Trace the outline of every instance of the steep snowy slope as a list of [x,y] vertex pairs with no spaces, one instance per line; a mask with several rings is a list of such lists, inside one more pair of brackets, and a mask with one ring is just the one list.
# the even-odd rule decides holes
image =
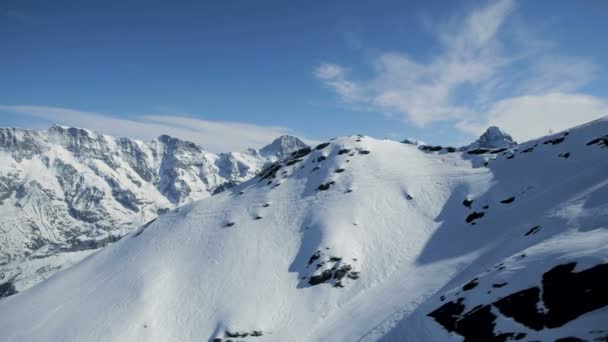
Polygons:
[[16,291],[20,291],[53,274],[57,269],[66,267],[108,243],[116,240],[161,213],[193,200],[200,199],[251,178],[266,164],[273,162],[284,155],[305,146],[301,141],[293,137],[282,137],[260,151],[252,150],[240,153],[214,154],[193,143],[166,136],[162,136],[148,143],[102,135],[83,129],[54,126],[45,132],[13,129],[0,129],[0,298]]
[[[608,235],[607,118],[556,135],[506,149],[460,152],[425,152],[412,145],[357,136],[340,138],[311,149],[303,149],[265,169],[259,176],[222,194],[169,211],[121,240],[37,286],[0,302],[0,330],[5,341],[361,341],[461,341],[504,341],[510,339],[553,341],[570,335],[586,339],[606,336],[606,296],[596,289],[605,287]],[[575,297],[579,307],[564,316],[561,297]],[[536,287],[531,296],[506,296]],[[535,295],[542,297],[542,304],[534,303]],[[541,306],[546,312],[533,313]]]

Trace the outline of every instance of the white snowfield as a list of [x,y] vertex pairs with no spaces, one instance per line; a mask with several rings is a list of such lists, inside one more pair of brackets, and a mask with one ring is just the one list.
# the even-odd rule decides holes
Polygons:
[[355,136],[340,138],[277,162],[256,178],[218,195],[178,208],[31,289],[0,301],[0,341],[391,341],[557,341],[600,341],[608,336],[608,123],[606,118],[560,133],[504,149],[425,153],[414,145]]

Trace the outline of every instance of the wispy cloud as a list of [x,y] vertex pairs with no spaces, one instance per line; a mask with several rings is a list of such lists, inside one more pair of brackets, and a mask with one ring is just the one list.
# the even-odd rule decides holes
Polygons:
[[0,112],[36,118],[43,120],[49,123],[88,128],[92,129],[101,133],[147,140],[152,139],[164,134],[195,142],[212,152],[240,151],[250,147],[258,148],[267,144],[273,139],[283,134],[295,134],[292,130],[286,127],[274,126],[263,126],[237,122],[227,122],[206,120],[179,115],[144,115],[126,119],[104,114],[57,107],[33,106],[16,106],[0,105]]
[[[474,10],[464,18],[455,18],[433,27],[440,53],[426,61],[419,61],[402,52],[384,52],[371,61],[373,74],[371,78],[355,80],[352,76],[356,72],[340,64],[327,62],[316,67],[312,74],[329,88],[333,89],[343,103],[351,105],[360,105],[383,112],[401,115],[406,120],[421,127],[435,121],[453,121],[457,123],[456,127],[467,133],[478,134],[484,125],[514,122],[520,111],[536,117],[526,123],[510,127],[510,132],[521,140],[546,133],[548,124],[542,120],[548,115],[530,112],[532,108],[550,108],[556,111],[551,118],[551,125],[566,128],[571,123],[576,124],[608,113],[599,103],[606,103],[597,98],[590,102],[591,97],[580,94],[580,88],[592,81],[596,68],[593,62],[585,58],[561,57],[549,48],[555,44],[533,37],[519,22],[515,25],[509,21],[518,8],[514,0],[499,0]],[[561,114],[566,107],[570,110],[586,111]]]

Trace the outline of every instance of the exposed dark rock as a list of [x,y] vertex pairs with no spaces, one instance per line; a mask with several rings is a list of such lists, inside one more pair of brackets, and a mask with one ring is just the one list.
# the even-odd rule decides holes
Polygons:
[[539,225],[533,227],[523,236],[527,236],[535,234],[540,230],[541,226]]
[[6,297],[16,294],[18,292],[11,281],[0,284],[0,299]]
[[143,233],[149,226],[157,220],[157,218],[155,218],[150,221],[141,226],[141,227],[138,232],[133,235],[133,237],[137,237]]
[[270,204],[268,203],[264,203],[262,206],[265,208],[270,206]]
[[309,259],[308,263],[309,267],[312,263],[320,258],[322,254],[320,251],[316,251]]
[[537,331],[543,329],[543,313],[538,310],[537,304],[540,298],[540,287],[533,287],[528,289],[517,292],[503,298],[497,301],[493,304],[504,315],[511,318],[517,322]]
[[565,138],[565,136],[561,136],[563,137],[547,140],[542,143],[545,144],[550,144],[555,145],[559,144],[563,142]]
[[330,181],[330,182],[319,185],[317,189],[315,190],[320,191],[324,191],[328,190],[331,186],[335,184],[335,182],[334,181]]
[[444,148],[441,146],[436,146],[424,145],[419,147],[420,149],[421,150],[427,152],[435,152],[440,151]]
[[225,225],[225,227],[231,227],[235,225],[235,222],[227,222]]
[[487,153],[491,151],[491,150],[483,148],[478,148],[473,150],[467,151],[467,154],[478,155]]
[[498,149],[490,151],[491,154],[497,154],[503,152],[507,150],[507,148],[502,148]]
[[492,285],[492,287],[496,288],[500,288],[505,286],[509,283],[504,282],[506,283],[497,283]]
[[471,223],[476,220],[485,216],[485,213],[483,212],[473,212],[467,216],[465,220],[467,223]]
[[475,278],[473,279],[462,287],[463,292],[464,291],[468,291],[476,287],[477,287],[479,279],[477,278]]
[[340,151],[339,149],[338,155],[342,155],[350,152],[350,149],[341,149]]
[[585,340],[575,337],[563,337],[565,338],[560,338],[554,341],[557,342],[586,342]]
[[579,272],[574,272],[577,263],[571,263],[559,265],[544,274],[542,279],[543,289],[542,298],[545,306],[548,310],[545,319],[545,325],[550,328],[554,328],[559,327],[576,318],[588,312],[607,306],[608,302],[608,263],[600,264]]
[[447,152],[449,153],[453,153],[457,151],[458,150],[454,147],[446,147]]
[[463,205],[468,208],[471,208],[471,206],[473,202],[473,200],[468,198],[467,198],[463,201]]
[[367,155],[371,153],[371,151],[367,150],[359,150],[359,154],[366,155]]
[[515,156],[515,154],[513,154],[511,155],[506,157],[506,159],[513,159]]
[[332,279],[332,271],[330,270],[326,270],[321,273],[321,274],[309,277],[309,283],[312,287],[313,286],[323,283],[328,280]]
[[514,202],[515,198],[516,197],[511,197],[504,200],[502,200],[499,202],[505,204],[509,204],[513,202]]
[[558,157],[565,158],[569,158],[570,156],[570,152],[566,152],[566,153],[559,154]]
[[528,153],[533,151],[535,149],[532,147],[530,148],[528,148],[522,151],[521,153]]
[[337,169],[336,168],[335,173],[341,173],[345,171],[345,169],[341,168]]
[[318,162],[320,162],[325,160],[328,158],[325,156],[320,156],[315,160]]
[[465,305],[463,304],[464,298],[460,297],[455,301],[451,301],[444,304],[437,309],[427,315],[428,316],[433,318],[447,330],[450,332],[454,332],[456,329],[456,323],[462,313],[464,313]]
[[310,147],[306,147],[291,153],[290,159],[298,159],[303,157],[307,155],[311,152],[311,148]]
[[316,146],[315,149],[318,150],[324,149],[326,147],[330,145],[330,142],[325,142],[327,143],[323,143]]
[[599,138],[595,139],[594,139],[585,144],[588,146],[592,145],[596,145],[606,148],[604,147],[608,147],[608,135],[605,135]]
[[304,159],[291,159],[287,161],[286,161],[285,165],[288,166],[289,166],[293,165],[302,161]]

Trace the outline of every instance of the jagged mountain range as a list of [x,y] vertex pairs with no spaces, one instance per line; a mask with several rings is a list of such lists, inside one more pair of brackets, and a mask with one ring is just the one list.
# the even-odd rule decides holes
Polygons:
[[311,147],[302,148],[264,167],[255,177],[219,194],[174,208],[86,259],[30,289],[0,301],[0,330],[5,341],[207,341],[211,342],[300,341],[446,341],[491,342],[522,341],[597,342],[608,340],[608,298],[605,289],[608,285],[608,117],[578,127],[527,142],[500,147],[480,144],[468,149],[420,146],[361,136],[342,137]]
[[11,282],[14,289],[4,291],[4,295],[24,289],[77,261],[106,244],[117,240],[135,228],[178,206],[207,197],[254,177],[264,166],[306,146],[301,140],[290,136],[281,136],[263,149],[217,154],[206,151],[197,144],[164,135],[147,143],[127,138],[115,138],[85,129],[53,126],[46,131],[38,131],[9,128],[0,128],[0,284]]

